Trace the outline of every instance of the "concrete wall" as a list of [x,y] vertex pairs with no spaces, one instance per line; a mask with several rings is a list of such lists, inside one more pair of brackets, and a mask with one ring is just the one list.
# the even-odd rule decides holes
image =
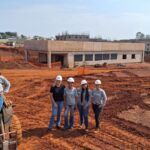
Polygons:
[[91,51],[129,51],[133,50],[136,51],[140,51],[145,49],[145,44],[143,43],[123,43],[105,42],[98,42],[74,41],[60,41],[36,40],[30,40],[26,41],[25,42],[24,46],[26,50],[42,50],[49,51],[47,50],[54,52],[58,51],[61,52],[61,51],[70,52],[75,51],[73,52],[88,51],[86,52]]
[[79,41],[48,41],[48,50],[51,51],[60,51],[72,52],[72,51],[76,52],[85,51],[87,52],[92,51],[129,51],[133,50],[136,51],[140,51],[145,49],[145,44],[143,43],[122,43],[106,42],[89,42],[83,41],[85,42]]
[[26,50],[39,50],[42,51],[40,50],[44,51],[48,51],[48,41],[46,40],[27,40],[26,42],[25,40],[24,47]]
[[[74,66],[90,65],[101,64],[105,63],[106,62],[108,64],[123,63],[123,64],[130,63],[141,63],[143,60],[143,55],[142,57],[143,52],[141,51],[142,52],[138,51],[140,52],[117,52],[118,56],[117,59],[113,60],[111,59],[107,60],[103,60],[95,61],[95,54],[101,54],[105,53],[106,54],[111,54],[109,53],[104,52],[100,53],[95,53],[97,52],[92,53],[94,56],[93,61],[85,61],[85,54],[92,54],[90,53],[72,53],[73,57]],[[78,61],[74,62],[74,55],[77,54],[83,54],[83,61],[79,62]],[[127,59],[123,59],[122,56],[124,54],[125,54],[127,55]],[[135,54],[135,56],[137,58],[133,59],[131,58],[132,54]],[[71,62],[71,68],[72,66],[72,60]]]

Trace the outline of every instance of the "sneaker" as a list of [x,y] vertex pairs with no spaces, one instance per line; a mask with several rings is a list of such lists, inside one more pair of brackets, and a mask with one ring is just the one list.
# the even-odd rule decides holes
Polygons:
[[74,127],[69,127],[68,129],[72,130],[73,128]]
[[47,132],[50,132],[54,130],[53,128],[49,128],[48,127]]
[[83,128],[83,124],[80,124],[79,127],[80,128],[82,129]]
[[65,131],[69,129],[70,128],[65,128],[64,126],[63,130]]
[[94,132],[97,133],[100,131],[99,127],[98,129],[97,127]]
[[84,130],[87,132],[90,130],[87,128]]
[[61,129],[61,127],[60,126],[56,126],[57,129]]

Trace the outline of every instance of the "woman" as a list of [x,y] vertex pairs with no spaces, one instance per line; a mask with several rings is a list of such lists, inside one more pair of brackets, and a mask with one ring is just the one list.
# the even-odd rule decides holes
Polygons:
[[52,105],[52,114],[50,120],[49,126],[48,127],[48,131],[51,131],[53,129],[54,123],[54,119],[57,114],[57,117],[56,126],[59,130],[60,128],[61,119],[60,119],[63,106],[64,102],[64,91],[65,87],[62,83],[62,76],[60,75],[59,74],[56,78],[54,85],[51,87],[50,92],[50,97]]
[[[0,75],[0,112],[2,108],[4,103],[7,105],[4,99],[4,94],[8,93],[10,88],[10,83],[5,77],[1,75],[1,72]],[[4,86],[4,87],[3,88],[3,86]]]
[[95,88],[92,92],[92,105],[95,116],[96,127],[96,131],[99,131],[100,126],[100,122],[102,111],[106,103],[107,99],[107,98],[106,94],[104,90],[100,88],[101,82],[100,80],[96,80],[95,83]]
[[82,128],[84,122],[85,127],[85,131],[88,131],[88,113],[91,100],[91,92],[88,88],[88,84],[86,80],[82,80],[81,83],[81,87],[82,88],[78,89],[78,100],[77,104],[80,116],[80,127]]
[[[64,118],[65,120],[64,129],[71,129],[73,128],[74,120],[74,112],[76,105],[77,93],[77,89],[73,86],[74,82],[74,79],[70,77],[70,79],[69,77],[67,81],[68,83],[68,87],[66,87],[64,92],[65,106],[65,115],[64,113],[65,118]],[[70,112],[70,119],[68,124],[68,115]]]

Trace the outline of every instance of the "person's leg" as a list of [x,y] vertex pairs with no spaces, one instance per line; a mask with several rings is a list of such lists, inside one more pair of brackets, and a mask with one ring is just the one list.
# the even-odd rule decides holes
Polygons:
[[84,124],[83,123],[83,109],[82,105],[78,104],[78,108],[80,117],[80,125]]
[[83,110],[84,120],[85,128],[88,129],[88,115],[89,107],[88,107]]
[[98,112],[97,117],[97,128],[100,128],[101,116],[103,108],[102,107],[98,107],[97,114]]
[[60,127],[61,115],[62,110],[63,106],[63,101],[57,103],[58,107],[57,116],[56,126],[59,127]]
[[2,95],[0,95],[0,112],[3,106],[3,102],[4,102]]
[[100,112],[99,105],[97,105],[93,104],[93,108],[95,115],[96,128],[99,128],[99,118]]
[[48,129],[52,129],[54,125],[54,119],[57,113],[57,109],[53,104],[52,106],[52,113],[49,124]]
[[96,105],[94,103],[92,106],[95,118],[95,124],[97,124],[97,116],[96,109]]
[[69,128],[73,128],[74,120],[74,112],[75,106],[73,104],[70,108],[70,123]]
[[95,108],[96,112],[96,128],[99,128],[99,119],[100,109],[98,105],[96,105],[96,110]]
[[68,129],[68,114],[70,110],[69,106],[67,106],[65,110],[64,117],[65,123],[64,124],[64,128],[67,129]]

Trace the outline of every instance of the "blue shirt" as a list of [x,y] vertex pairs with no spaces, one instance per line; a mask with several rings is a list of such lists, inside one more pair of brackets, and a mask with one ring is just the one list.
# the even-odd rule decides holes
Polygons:
[[78,90],[74,87],[71,89],[70,90],[67,86],[64,91],[64,95],[66,98],[66,105],[75,105],[76,103],[76,97],[78,96],[77,91]]

